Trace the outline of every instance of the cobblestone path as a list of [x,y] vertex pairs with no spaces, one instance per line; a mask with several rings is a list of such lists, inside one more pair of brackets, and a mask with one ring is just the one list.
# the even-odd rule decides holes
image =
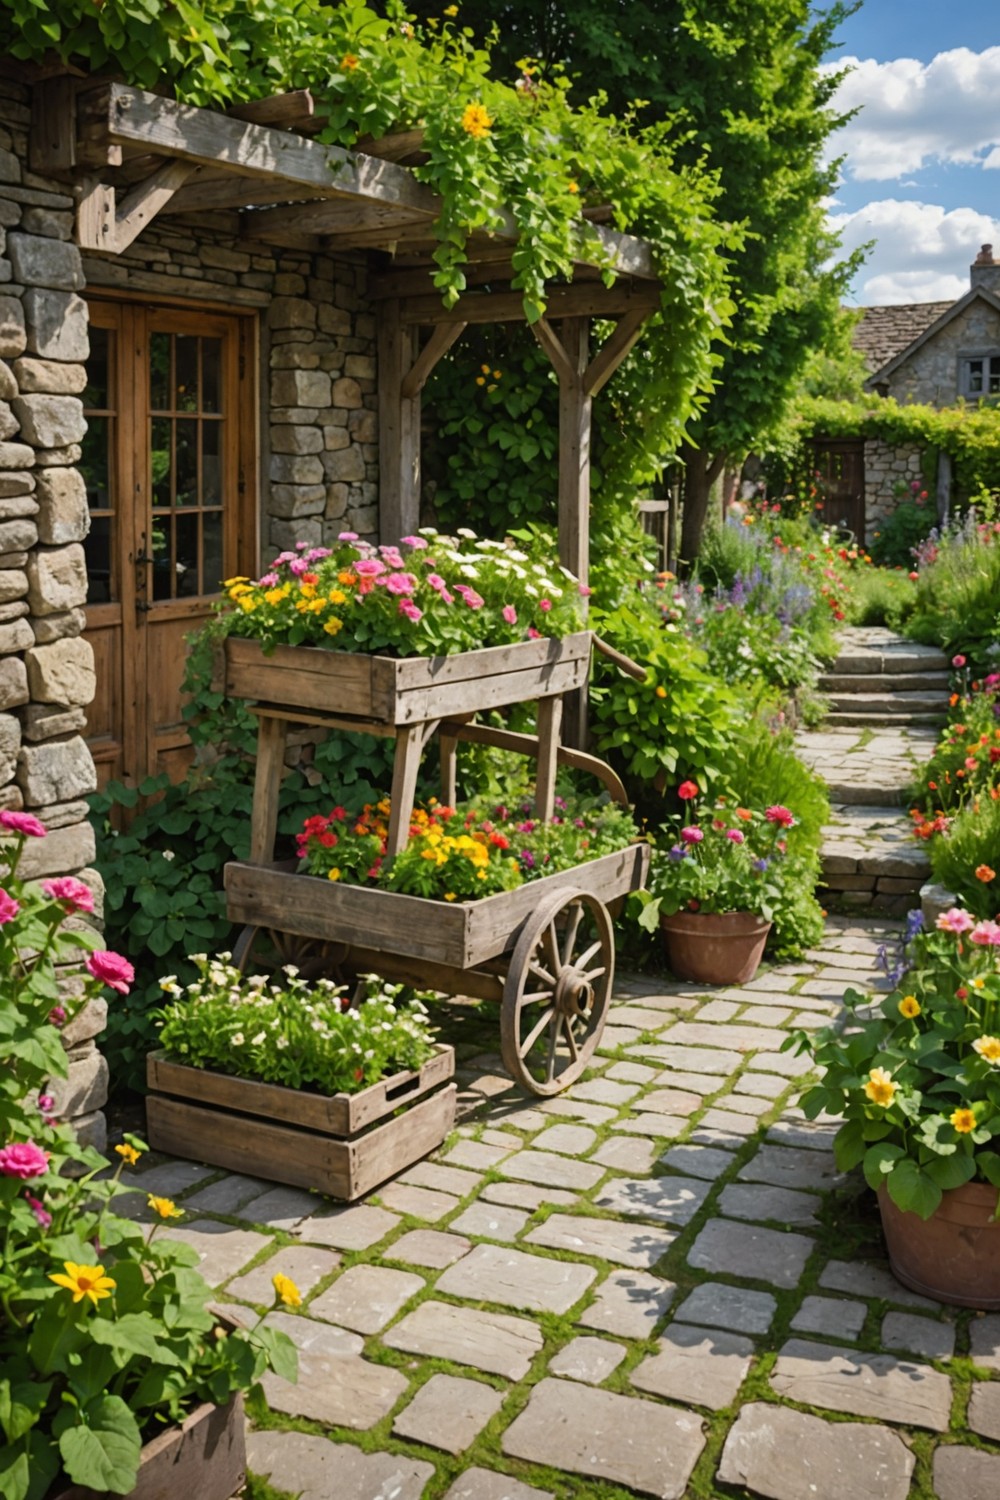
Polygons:
[[[273,1273],[291,1275],[305,1295],[300,1311],[268,1314],[300,1347],[300,1383],[266,1380],[266,1402],[252,1401],[249,1452],[257,1495],[324,1500],[546,1500],[762,1496],[777,1500],[996,1500],[1000,1493],[1000,1318],[948,1309],[909,1292],[888,1273],[874,1200],[858,1179],[839,1176],[830,1147],[834,1124],[805,1121],[796,1103],[809,1062],[779,1048],[789,1032],[836,1019],[845,987],[873,983],[876,951],[898,924],[870,913],[830,918],[823,946],[799,963],[769,968],[743,989],[713,991],[640,977],[620,980],[602,1050],[585,1080],[552,1101],[523,1097],[499,1069],[496,1009],[468,1002],[442,1002],[442,1033],[458,1045],[461,1122],[446,1146],[357,1205],[339,1208],[313,1195],[179,1161],[151,1160],[141,1188],[176,1196],[187,1219],[171,1232],[197,1246],[221,1304],[245,1318],[270,1305]],[[835,786],[857,786],[902,786],[926,732],[879,733],[859,747],[854,729],[806,737],[806,752]]]

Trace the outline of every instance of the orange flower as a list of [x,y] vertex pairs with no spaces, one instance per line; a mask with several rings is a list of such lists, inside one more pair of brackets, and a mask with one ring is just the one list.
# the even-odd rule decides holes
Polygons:
[[483,105],[476,103],[470,103],[466,107],[461,118],[462,129],[474,139],[484,138],[488,134],[493,121]]
[[341,69],[344,71],[352,71],[357,68],[359,64],[359,60],[357,56],[351,53],[346,53],[341,61]]
[[989,883],[996,878],[996,871],[985,863],[979,865],[975,871],[976,878],[985,884]]
[[742,821],[747,822],[752,820],[753,816],[752,811],[742,807],[738,807],[735,811],[735,816]]

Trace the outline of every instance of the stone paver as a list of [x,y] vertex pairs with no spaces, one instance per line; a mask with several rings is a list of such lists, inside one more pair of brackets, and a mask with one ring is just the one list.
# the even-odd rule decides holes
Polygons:
[[[844,1292],[857,1297],[877,1298],[907,1306],[916,1306],[938,1312],[938,1304],[905,1287],[883,1266],[868,1263],[831,1260],[821,1271],[819,1285],[825,1289]],[[975,1347],[975,1332],[983,1325],[973,1321],[973,1350]],[[1000,1317],[996,1322],[1000,1327]]]
[[633,1061],[617,1061],[607,1069],[606,1077],[630,1083],[645,1084],[652,1080],[657,1075],[657,1069],[646,1066]]
[[275,1302],[275,1292],[272,1281],[273,1276],[279,1273],[291,1279],[304,1297],[321,1281],[331,1274],[340,1265],[340,1256],[333,1252],[305,1245],[284,1246],[278,1253],[254,1269],[230,1282],[226,1288],[226,1293],[251,1303],[271,1305]]
[[1000,1441],[1000,1382],[973,1382],[968,1411],[968,1425],[974,1432],[994,1441]]
[[475,1201],[452,1222],[450,1228],[461,1234],[496,1240],[509,1241],[516,1239],[524,1230],[531,1216],[526,1210],[494,1204],[487,1201]]
[[578,1322],[584,1326],[635,1339],[649,1339],[655,1326],[667,1312],[676,1289],[672,1283],[638,1271],[619,1270],[611,1272],[596,1290],[595,1300],[579,1317]]
[[793,1225],[811,1225],[815,1220],[822,1200],[808,1193],[762,1184],[729,1183],[724,1187],[719,1199],[719,1209],[722,1214],[738,1219],[760,1221],[768,1220]]
[[497,1182],[486,1185],[479,1197],[488,1202],[534,1211],[544,1204],[560,1206],[574,1206],[578,1200],[578,1194],[555,1188],[542,1188],[528,1183],[516,1182]]
[[625,1357],[627,1350],[623,1345],[585,1335],[575,1338],[554,1356],[548,1365],[551,1374],[593,1385],[600,1384],[615,1370]]
[[744,1061],[743,1053],[723,1049],[720,1042],[719,1048],[704,1046],[698,1048],[671,1043],[667,1044],[651,1044],[631,1049],[640,1056],[653,1058],[668,1068],[705,1075],[727,1075],[737,1069]]
[[543,1344],[542,1335],[536,1324],[526,1318],[489,1312],[428,1300],[406,1315],[382,1337],[385,1345],[407,1352],[450,1360],[514,1380],[521,1380]]
[[385,1207],[397,1213],[431,1222],[437,1222],[458,1207],[459,1201],[455,1196],[432,1189],[399,1183],[395,1183],[379,1190],[379,1198]]
[[404,1235],[386,1251],[386,1257],[431,1269],[443,1269],[462,1257],[471,1249],[471,1243],[460,1235],[436,1230],[414,1230]]
[[483,1382],[439,1373],[432,1376],[420,1389],[412,1401],[397,1416],[393,1424],[393,1434],[435,1447],[457,1455],[469,1446],[500,1408],[503,1402],[503,1394]]
[[799,1403],[841,1412],[943,1431],[948,1429],[952,1390],[947,1376],[927,1366],[881,1354],[874,1355],[793,1338],[782,1347],[770,1381],[777,1393]]
[[446,1492],[442,1500],[556,1500],[550,1491],[543,1491],[508,1476],[474,1466],[465,1471]]
[[580,1156],[592,1149],[598,1139],[595,1133],[590,1127],[562,1124],[549,1127],[533,1140],[533,1150],[551,1151],[569,1156]]
[[590,1159],[612,1169],[617,1169],[629,1172],[650,1172],[657,1153],[655,1141],[632,1137],[625,1139],[613,1137],[603,1143]]
[[689,1264],[699,1269],[762,1280],[782,1289],[796,1286],[815,1244],[813,1240],[794,1231],[782,1232],[745,1223],[718,1219],[709,1221],[700,1232],[688,1255]]
[[626,1266],[647,1269],[655,1265],[677,1237],[673,1234],[651,1227],[620,1223],[614,1220],[554,1213],[546,1222],[528,1233],[526,1241],[534,1244],[596,1257]]
[[723,1408],[731,1404],[749,1370],[754,1347],[749,1339],[737,1334],[685,1324],[673,1324],[658,1342],[660,1352],[643,1361],[632,1374],[631,1381],[637,1388],[674,1400],[687,1402],[714,1410]]
[[285,1331],[298,1348],[298,1382],[287,1382],[270,1372],[263,1377],[262,1387],[272,1409],[328,1425],[363,1430],[375,1425],[392,1409],[408,1386],[408,1379],[398,1371],[361,1358],[362,1341],[361,1336],[303,1316],[273,1313],[265,1319],[268,1325]]
[[934,1360],[944,1360],[950,1358],[954,1352],[955,1342],[955,1329],[952,1324],[905,1313],[892,1312],[886,1315],[882,1323],[881,1334],[881,1346],[888,1350],[904,1350]]
[[441,1191],[462,1200],[473,1192],[481,1185],[481,1177],[471,1172],[432,1161],[420,1161],[399,1175],[395,1182]]
[[269,1186],[262,1180],[233,1173],[201,1188],[185,1197],[184,1208],[188,1212],[230,1215],[237,1217],[242,1217],[239,1211],[243,1205],[260,1196]]
[[608,1077],[600,1077],[575,1084],[573,1090],[574,1096],[579,1100],[611,1106],[620,1106],[628,1102],[638,1092],[639,1084],[635,1082],[617,1082]]
[[662,1500],[683,1500],[689,1477],[705,1444],[700,1420],[694,1414],[607,1392],[546,1378],[533,1389],[528,1405],[502,1436],[502,1449],[507,1454],[583,1475],[588,1479],[607,1479]]
[[676,1138],[686,1130],[688,1125],[687,1118],[655,1112],[644,1112],[627,1117],[615,1124],[615,1130],[621,1133],[663,1140]]
[[777,1307],[776,1299],[770,1294],[742,1287],[736,1287],[720,1283],[704,1283],[693,1290],[678,1308],[674,1316],[678,1321],[727,1329],[749,1334],[765,1334],[769,1329]]
[[856,1338],[863,1327],[867,1313],[867,1306],[863,1303],[832,1297],[807,1296],[791,1321],[790,1327],[796,1331],[804,1331],[842,1338]]
[[645,1219],[681,1225],[687,1224],[699,1210],[712,1187],[699,1179],[671,1176],[641,1179],[612,1178],[592,1199],[596,1207],[609,1210],[624,1217]]
[[740,1170],[738,1175],[741,1180],[769,1183],[773,1185],[794,1188],[809,1188],[815,1191],[830,1187],[841,1178],[832,1155],[813,1151],[806,1155],[801,1151],[782,1146],[764,1144]]
[[727,1171],[732,1165],[734,1158],[730,1152],[712,1147],[686,1144],[671,1148],[660,1157],[660,1164],[708,1181],[713,1181]]
[[933,1469],[934,1491],[939,1500],[995,1500],[1000,1491],[1000,1456],[961,1446],[942,1446],[935,1451]]
[[159,1231],[160,1236],[181,1241],[190,1245],[197,1251],[199,1258],[199,1270],[210,1286],[219,1286],[245,1267],[266,1246],[272,1243],[267,1236],[256,1231],[240,1229],[209,1219],[199,1219],[189,1224]]
[[291,1187],[284,1186],[269,1190],[246,1204],[240,1211],[239,1217],[251,1222],[268,1226],[272,1229],[290,1231],[304,1218],[316,1212],[323,1202],[316,1195]]
[[399,1224],[399,1216],[365,1203],[341,1209],[329,1215],[315,1215],[298,1224],[294,1232],[300,1238],[311,1243],[327,1244],[342,1250],[366,1250],[385,1238],[387,1234]]
[[580,1299],[597,1275],[592,1267],[525,1253],[519,1250],[483,1243],[442,1274],[437,1283],[438,1290],[449,1295],[535,1311],[564,1313]]
[[310,1304],[310,1314],[357,1332],[371,1334],[383,1329],[410,1299],[426,1285],[423,1278],[414,1274],[377,1266],[357,1265],[343,1272],[331,1286]]
[[467,1167],[474,1171],[487,1171],[505,1159],[518,1145],[517,1141],[512,1141],[510,1148],[506,1149],[469,1140],[459,1140],[455,1145],[442,1159],[445,1164],[460,1167]]
[[499,1168],[503,1175],[542,1186],[552,1186],[585,1190],[594,1186],[604,1174],[600,1166],[564,1157],[554,1153],[529,1150],[523,1150],[515,1156],[502,1163]]
[[302,1500],[329,1500],[332,1495],[365,1497],[369,1500],[419,1500],[434,1472],[433,1464],[407,1457],[385,1453],[367,1454],[348,1444],[334,1443],[325,1438],[296,1432],[262,1431],[248,1434],[247,1454],[249,1470],[273,1481],[283,1490],[290,1490]]
[[1000,1372],[1000,1315],[992,1314],[973,1319],[970,1325],[970,1351],[973,1362],[980,1367]]
[[213,1174],[216,1169],[184,1160],[169,1160],[126,1179],[126,1186],[135,1186],[143,1193],[175,1198]]
[[642,1111],[660,1113],[675,1116],[682,1116],[692,1113],[701,1107],[703,1100],[700,1094],[679,1088],[663,1087],[644,1094],[638,1104]]
[[765,1403],[745,1404],[728,1435],[717,1472],[720,1481],[774,1500],[844,1500],[847,1496],[865,1495],[884,1500],[906,1500],[916,1459],[899,1437],[883,1426],[854,1423],[829,1423],[811,1415]]

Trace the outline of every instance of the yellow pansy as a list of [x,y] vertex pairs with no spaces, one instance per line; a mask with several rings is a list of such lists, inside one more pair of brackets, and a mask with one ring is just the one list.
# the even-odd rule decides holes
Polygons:
[[874,1103],[880,1106],[885,1107],[891,1104],[898,1087],[888,1072],[884,1068],[877,1067],[869,1071],[868,1081],[864,1084],[864,1091],[867,1097]]
[[67,1261],[64,1264],[64,1273],[53,1273],[48,1276],[50,1280],[72,1292],[74,1304],[86,1298],[96,1305],[99,1300],[109,1297],[116,1286],[116,1281],[105,1275],[102,1265],[86,1266]]

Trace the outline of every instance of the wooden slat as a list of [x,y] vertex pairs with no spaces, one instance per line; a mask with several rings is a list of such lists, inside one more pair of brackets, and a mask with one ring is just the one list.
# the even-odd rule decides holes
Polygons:
[[649,315],[645,310],[635,309],[624,314],[612,333],[589,364],[583,378],[583,387],[589,397],[596,396],[617,370],[622,362],[642,335]]
[[[329,652],[316,648],[277,646],[272,654],[265,656],[258,641],[229,636],[225,643],[225,692],[230,696],[296,705],[304,709],[349,709],[364,717],[375,717],[372,695],[372,658],[359,653]],[[280,691],[280,696],[271,699],[271,690]]]
[[233,118],[265,126],[272,126],[287,130],[293,130],[315,121],[315,99],[310,89],[300,89],[251,101],[242,102],[229,107],[226,113]]
[[418,959],[402,957],[388,952],[349,944],[346,948],[344,961],[357,972],[373,972],[390,981],[404,983],[419,989],[433,990],[443,994],[459,994],[494,1003],[503,1001],[504,977],[478,969],[458,969],[423,958]]
[[[585,689],[590,665],[586,659],[572,658],[556,662],[550,667],[513,671],[485,679],[475,687],[476,709],[483,711]],[[470,693],[468,683],[443,683],[401,695],[397,707],[397,724],[418,723],[431,719],[438,720],[460,714],[469,707]]]
[[223,1108],[339,1137],[347,1137],[365,1128],[448,1080],[454,1074],[454,1048],[438,1043],[434,1055],[416,1072],[401,1072],[382,1079],[355,1094],[341,1093],[329,1095],[244,1079],[175,1062],[162,1052],[154,1052],[147,1055],[147,1080],[149,1091],[187,1099],[197,1104]]
[[419,396],[405,397],[402,390],[403,380],[413,366],[416,331],[411,325],[403,326],[398,315],[398,303],[387,301],[382,307],[377,333],[379,444],[379,509],[380,535],[395,538],[415,532],[419,525],[420,405]]
[[563,704],[561,697],[547,697],[539,701],[537,706],[538,760],[536,776],[535,813],[540,820],[547,821],[553,817],[560,729]]
[[532,326],[532,332],[554,368],[560,383],[573,380],[576,374],[567,352],[555,331],[545,317],[539,319]]
[[[462,321],[468,324],[519,321],[524,320],[523,299],[521,292],[469,293],[461,296],[452,308],[445,308],[438,293],[400,299],[400,317],[404,323],[431,324]],[[592,315],[602,317],[616,316],[638,308],[652,310],[660,306],[660,292],[654,287],[635,288],[630,285],[605,287],[600,282],[582,284],[558,284],[547,288],[546,316],[550,323],[553,319]]]
[[74,79],[68,76],[58,76],[34,84],[31,97],[31,119],[28,137],[29,166],[33,172],[45,175],[71,173],[76,164],[74,117]]
[[[534,758],[539,755],[539,743],[537,737],[497,728],[491,725],[457,723],[453,720],[446,720],[439,727],[440,735],[452,737],[456,740],[484,744]],[[608,791],[612,799],[626,808],[630,805],[628,794],[619,777],[607,763],[590,754],[561,744],[557,752],[558,763],[593,775]]]
[[423,155],[425,131],[422,126],[410,130],[395,132],[378,137],[367,135],[361,137],[356,141],[354,149],[359,152],[389,160],[399,162],[418,154]]
[[190,163],[168,162],[132,191],[118,207],[115,217],[115,250],[119,253],[130,245],[173,197],[195,169]]
[[400,692],[448,683],[479,681],[485,677],[499,675],[507,671],[540,668],[571,660],[589,659],[591,640],[589,631],[579,631],[563,637],[549,637],[501,646],[484,647],[447,656],[402,658],[394,663],[396,689]]
[[[299,203],[304,199],[314,200],[323,197],[319,190],[259,177],[244,177],[233,171],[214,173],[199,168],[196,178],[191,179],[161,211],[171,216],[204,211],[236,210],[256,205],[271,206],[280,203]],[[238,220],[238,229],[244,233],[253,216]]]
[[462,323],[437,325],[427,342],[416,358],[408,373],[404,377],[401,383],[401,393],[404,398],[411,398],[418,395],[438,362],[460,336],[466,325]]
[[277,208],[267,208],[244,215],[241,226],[243,236],[267,241],[273,232],[329,236],[348,235],[353,246],[364,239],[392,242],[404,235],[413,234],[426,239],[432,222],[431,212],[415,213],[411,208],[381,203],[360,203],[354,199],[322,197],[312,202]]
[[267,718],[259,721],[253,801],[250,858],[253,863],[261,864],[273,860],[279,807],[280,788],[285,769],[284,760],[287,741],[287,720],[280,718]]
[[417,182],[409,171],[390,162],[360,156],[286,132],[232,118],[112,82],[86,96],[86,120],[113,145],[141,147],[147,151],[210,166],[229,165],[249,175],[273,177],[322,189],[332,196],[382,202],[436,215],[438,202],[431,189]]
[[75,240],[83,250],[94,250],[114,253],[116,246],[116,214],[114,189],[95,178],[87,178],[81,185],[75,221]]

